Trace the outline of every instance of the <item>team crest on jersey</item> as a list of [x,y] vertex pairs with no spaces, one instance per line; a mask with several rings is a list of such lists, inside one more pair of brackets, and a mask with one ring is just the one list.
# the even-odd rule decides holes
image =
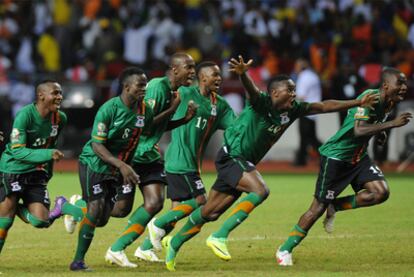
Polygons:
[[52,137],[53,137],[57,136],[58,132],[58,129],[59,125],[52,125],[51,127],[52,129],[50,135]]
[[97,135],[100,136],[106,136],[107,132],[106,131],[106,125],[104,123],[100,122],[97,125]]
[[280,116],[281,124],[285,124],[289,122],[290,120],[290,118],[288,116],[288,112],[287,112],[280,114]]
[[137,117],[137,120],[135,126],[138,127],[144,127],[145,123],[144,125],[145,116],[139,115],[137,115],[136,119]]
[[217,114],[217,109],[216,105],[211,105],[211,114],[212,116],[216,116]]
[[365,114],[365,109],[361,107],[358,107],[356,112],[355,115],[356,116],[364,116]]
[[13,130],[12,130],[10,138],[12,143],[15,143],[19,141],[20,134],[18,129],[17,128],[13,128]]
[[152,109],[154,109],[156,102],[156,100],[154,99],[148,99],[147,102]]

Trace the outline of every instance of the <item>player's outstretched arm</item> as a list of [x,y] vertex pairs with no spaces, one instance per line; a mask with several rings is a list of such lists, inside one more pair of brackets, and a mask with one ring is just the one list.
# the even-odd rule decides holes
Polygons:
[[241,81],[247,92],[247,96],[246,94],[247,100],[248,98],[251,103],[254,103],[259,95],[260,91],[258,87],[256,86],[251,78],[247,73],[248,70],[254,61],[251,59],[246,63],[245,63],[243,58],[240,54],[237,61],[235,58],[231,58],[229,62],[228,63],[230,67],[229,71],[235,73],[239,76]]
[[379,94],[369,93],[364,96],[364,97],[360,99],[348,100],[344,101],[338,100],[327,100],[320,102],[310,103],[310,107],[308,113],[309,114],[313,114],[326,113],[346,110],[354,107],[359,106],[364,108],[368,108],[372,109],[374,104],[376,104],[379,100]]
[[131,184],[135,185],[139,184],[139,177],[135,172],[129,165],[113,156],[106,147],[102,144],[94,142],[92,142],[92,146],[93,150],[97,156],[98,156],[105,162],[119,169],[122,176],[125,184]]
[[405,112],[396,117],[394,120],[383,123],[371,124],[365,121],[361,120],[359,120],[355,121],[354,128],[354,132],[355,136],[359,137],[360,136],[371,136],[379,133],[385,130],[393,128],[400,127],[405,125],[409,122],[412,117],[412,114],[408,112]]

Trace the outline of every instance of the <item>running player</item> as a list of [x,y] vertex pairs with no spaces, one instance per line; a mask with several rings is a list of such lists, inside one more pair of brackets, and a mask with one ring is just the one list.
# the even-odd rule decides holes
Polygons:
[[167,249],[165,262],[168,270],[175,271],[175,259],[178,251],[184,242],[195,236],[206,222],[217,220],[245,191],[247,195],[241,199],[219,230],[211,235],[206,242],[216,255],[225,260],[231,260],[226,244],[229,233],[246,219],[251,211],[264,201],[269,194],[269,190],[255,166],[284,132],[298,117],[311,114],[331,112],[341,110],[360,105],[369,106],[375,101],[375,97],[370,95],[360,100],[342,101],[330,100],[314,103],[296,102],[295,97],[295,84],[287,75],[280,75],[269,81],[268,86],[268,93],[260,92],[246,72],[253,61],[244,62],[240,55],[239,60],[231,59],[229,63],[230,71],[238,74],[247,92],[248,104],[233,125],[224,132],[224,147],[219,151],[216,161],[218,176],[211,190],[206,204],[196,209],[190,216],[188,221],[174,237],[166,237],[163,241]]
[[[380,204],[389,198],[389,189],[382,172],[371,160],[367,154],[367,149],[370,138],[386,130],[406,125],[413,116],[409,113],[403,113],[391,121],[386,122],[387,117],[396,104],[403,100],[407,92],[407,80],[405,75],[395,68],[387,68],[382,71],[380,88],[367,90],[357,98],[361,99],[370,93],[378,95],[380,100],[372,109],[360,107],[350,109],[341,129],[323,145],[319,149],[321,155],[320,170],[313,200],[309,209],[300,217],[299,221],[293,228],[288,238],[279,248],[276,253],[277,263],[282,266],[293,266],[292,251],[306,236],[313,225],[330,205],[330,210],[324,222],[326,232],[332,232],[335,212]],[[350,183],[356,194],[336,198]]]
[[[50,203],[47,184],[53,174],[53,162],[58,161],[63,157],[63,153],[57,149],[57,139],[67,120],[65,113],[59,110],[62,100],[62,89],[59,83],[51,80],[46,80],[39,83],[36,87],[36,102],[26,106],[19,111],[14,120],[10,143],[8,143],[0,161],[1,182],[0,187],[0,252],[4,244],[8,230],[12,225],[16,214],[24,221],[37,228],[48,228],[53,221],[64,213],[70,214],[79,220],[83,217],[81,209],[69,204],[64,197],[56,197],[55,208],[49,213]],[[18,203],[21,198],[24,204]]]
[[[70,266],[71,271],[88,270],[84,260],[87,251],[92,241],[95,228],[105,226],[111,216],[118,217],[126,217],[132,209],[136,185],[139,185],[139,177],[129,164],[132,159],[142,132],[149,128],[153,118],[153,111],[144,101],[147,83],[147,78],[143,70],[135,67],[131,67],[124,70],[120,75],[119,80],[121,95],[113,98],[101,106],[95,117],[91,138],[84,147],[79,159],[79,172],[83,198],[87,203],[87,211],[84,218],[80,223],[77,249],[73,261]],[[136,267],[136,264],[129,263],[128,267]]]
[[[148,225],[151,243],[150,247],[154,247],[158,252],[161,248],[161,239],[174,228],[176,222],[190,214],[193,210],[205,203],[206,198],[204,185],[200,176],[201,165],[204,152],[209,140],[214,132],[218,129],[225,129],[230,126],[235,121],[235,116],[233,111],[228,104],[218,93],[222,80],[220,68],[214,62],[202,62],[197,68],[198,87],[180,87],[180,93],[183,104],[192,100],[198,107],[195,117],[188,123],[177,128],[172,131],[172,140],[166,152],[167,195],[172,201],[172,209],[157,219],[154,218]],[[184,114],[186,109],[186,105],[180,104],[173,118],[181,118]],[[142,247],[149,247],[144,244]]]
[[[152,107],[155,115],[153,124],[148,134],[144,134],[141,138],[133,159],[133,168],[140,177],[140,189],[143,195],[144,203],[132,214],[124,231],[114,244],[108,249],[105,259],[109,262],[123,266],[130,264],[123,250],[137,239],[145,229],[145,227],[151,218],[162,209],[164,200],[164,185],[166,184],[164,166],[158,147],[158,142],[165,131],[186,123],[191,120],[195,113],[195,105],[191,102],[188,103],[188,107],[184,117],[174,121],[170,121],[177,108],[181,101],[178,92],[178,88],[182,86],[190,86],[195,76],[195,63],[190,55],[183,53],[177,53],[172,56],[169,70],[165,77],[157,78],[152,79],[148,84],[145,99]],[[144,260],[153,261],[160,261],[152,250],[152,246],[147,237],[147,242],[136,250],[135,256]]]

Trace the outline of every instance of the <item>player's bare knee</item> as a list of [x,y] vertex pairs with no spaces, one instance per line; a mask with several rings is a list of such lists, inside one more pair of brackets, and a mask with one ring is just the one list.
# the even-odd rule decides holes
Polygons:
[[109,218],[102,217],[104,218],[100,218],[97,220],[96,227],[103,227],[108,223],[109,219]]
[[163,206],[163,202],[158,199],[150,199],[149,201],[145,201],[144,206],[145,210],[151,215],[155,215],[157,213],[162,210]]
[[377,203],[382,203],[386,201],[389,197],[390,195],[390,191],[387,189],[386,189],[379,191],[377,194]]

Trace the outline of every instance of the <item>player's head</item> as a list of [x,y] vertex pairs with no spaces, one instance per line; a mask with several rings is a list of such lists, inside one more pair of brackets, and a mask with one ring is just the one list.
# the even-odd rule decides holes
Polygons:
[[61,86],[57,81],[53,80],[42,80],[37,84],[35,89],[36,91],[36,103],[40,105],[42,105],[47,108],[52,112],[55,112],[60,108],[63,97],[62,94],[62,90]]
[[287,75],[277,75],[269,80],[267,88],[269,94],[271,98],[273,107],[277,108],[281,110],[287,110],[292,108],[296,95],[296,86],[292,79]]
[[118,94],[124,94],[132,101],[141,101],[145,96],[146,89],[148,81],[144,71],[140,68],[136,67],[128,67],[122,71],[119,77],[119,85],[118,89],[120,90]]
[[407,79],[404,73],[395,68],[389,67],[385,67],[381,74],[381,89],[385,94],[387,99],[395,103],[401,102],[404,99],[408,89],[407,84]]
[[207,61],[200,63],[197,67],[196,72],[200,88],[202,87],[208,91],[211,92],[218,92],[219,89],[222,82],[221,71],[218,65],[215,63],[211,61]]
[[179,52],[181,53],[176,53],[172,55],[170,62],[170,70],[174,79],[175,84],[176,83],[177,87],[182,86],[187,86],[191,85],[195,77],[195,63],[192,57],[185,53]]

